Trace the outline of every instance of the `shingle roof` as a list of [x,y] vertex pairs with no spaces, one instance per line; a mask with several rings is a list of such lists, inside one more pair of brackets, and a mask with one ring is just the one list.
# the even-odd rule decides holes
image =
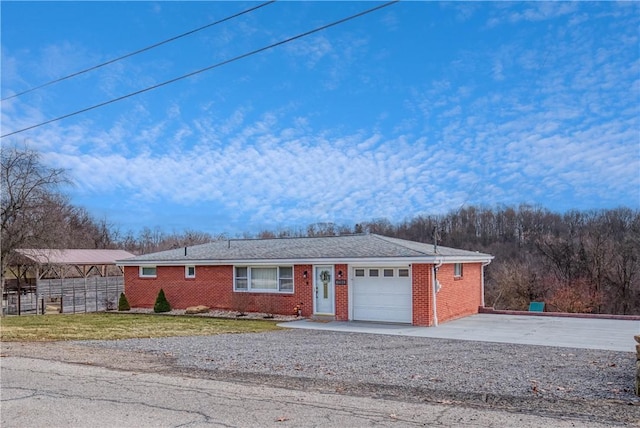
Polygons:
[[436,254],[433,245],[371,234],[362,235],[348,235],[328,237],[260,239],[235,239],[220,241],[189,247],[142,255],[126,260],[118,260],[121,265],[137,265],[141,262],[162,264],[163,263],[197,261],[228,262],[285,260],[324,260],[331,261],[379,259],[440,260],[454,259],[473,261],[488,261],[492,259],[491,255],[439,246]]
[[95,249],[17,249],[18,253],[40,264],[57,264],[80,265],[115,265],[117,260],[133,257],[135,255],[123,250]]

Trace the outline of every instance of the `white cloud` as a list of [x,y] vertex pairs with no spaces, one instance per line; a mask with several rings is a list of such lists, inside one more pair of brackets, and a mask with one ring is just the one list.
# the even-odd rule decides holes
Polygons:
[[312,69],[317,65],[317,63],[323,60],[332,53],[334,49],[330,41],[323,35],[318,35],[308,38],[300,39],[286,45],[285,46],[286,51],[290,53],[296,60],[302,59],[307,68]]
[[522,21],[540,21],[552,19],[575,12],[577,6],[576,2],[560,2],[544,1],[542,2],[535,2],[529,3],[529,7],[522,11],[512,12],[509,16],[509,21],[512,23],[516,23]]
[[501,61],[497,60],[494,62],[493,71],[493,76],[494,80],[499,81],[501,81],[505,79],[505,77],[503,73],[503,65]]
[[[424,152],[416,153],[413,140],[404,138],[386,139],[380,135],[348,136],[331,141],[321,138],[305,137],[290,141],[282,140],[278,135],[275,119],[268,116],[263,120],[239,130],[240,143],[222,148],[198,146],[195,150],[181,152],[179,157],[171,154],[153,154],[141,151],[136,155],[109,154],[99,151],[79,156],[75,153],[47,153],[48,161],[71,170],[82,193],[110,193],[115,189],[146,201],[167,200],[186,205],[212,201],[265,222],[269,213],[275,213],[272,221],[310,221],[314,218],[331,219],[347,209],[351,217],[368,218],[372,215],[400,218],[407,214],[407,203],[423,202],[438,203],[425,193],[440,174],[448,180],[464,182],[470,179],[464,176],[458,177],[450,172],[449,156],[440,151],[431,158]],[[246,137],[260,135],[259,144],[255,144]],[[359,146],[358,150],[343,150],[350,146]],[[411,201],[406,200],[410,191]]]
[[88,52],[85,47],[78,43],[66,41],[62,41],[58,43],[48,45],[42,48],[40,53],[41,57],[38,62],[39,66],[38,69],[42,82],[34,82],[33,85],[42,83],[46,80],[56,79],[83,69],[96,60],[96,55]]

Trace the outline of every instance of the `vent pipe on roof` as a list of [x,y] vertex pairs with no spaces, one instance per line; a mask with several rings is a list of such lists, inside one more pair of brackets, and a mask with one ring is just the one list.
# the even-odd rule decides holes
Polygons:
[[436,255],[438,251],[437,244],[438,246],[438,236],[437,225],[435,225],[433,231],[433,251]]
[[185,245],[184,250],[184,255],[186,258],[187,254],[187,248]]

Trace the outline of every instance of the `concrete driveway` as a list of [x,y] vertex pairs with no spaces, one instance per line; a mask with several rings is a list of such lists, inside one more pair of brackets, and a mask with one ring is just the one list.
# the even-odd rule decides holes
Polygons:
[[308,320],[293,321],[279,324],[281,327],[376,334],[395,335],[492,342],[575,348],[610,350],[615,351],[635,352],[635,344],[634,335],[640,334],[640,321],[630,320],[597,319],[539,316],[485,314],[479,314],[444,323],[436,327],[421,327],[399,324],[390,324],[366,322],[319,322]]

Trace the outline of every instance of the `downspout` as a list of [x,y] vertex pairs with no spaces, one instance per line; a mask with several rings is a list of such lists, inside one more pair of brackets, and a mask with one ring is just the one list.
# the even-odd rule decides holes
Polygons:
[[437,289],[437,272],[438,268],[442,266],[443,262],[441,259],[440,261],[433,265],[432,270],[432,283],[433,305],[433,316],[434,326],[438,326],[437,307],[436,297]]
[[483,263],[482,262],[481,269],[481,305],[484,309],[485,305],[485,287],[484,272],[484,268],[491,263],[491,260],[490,260]]

